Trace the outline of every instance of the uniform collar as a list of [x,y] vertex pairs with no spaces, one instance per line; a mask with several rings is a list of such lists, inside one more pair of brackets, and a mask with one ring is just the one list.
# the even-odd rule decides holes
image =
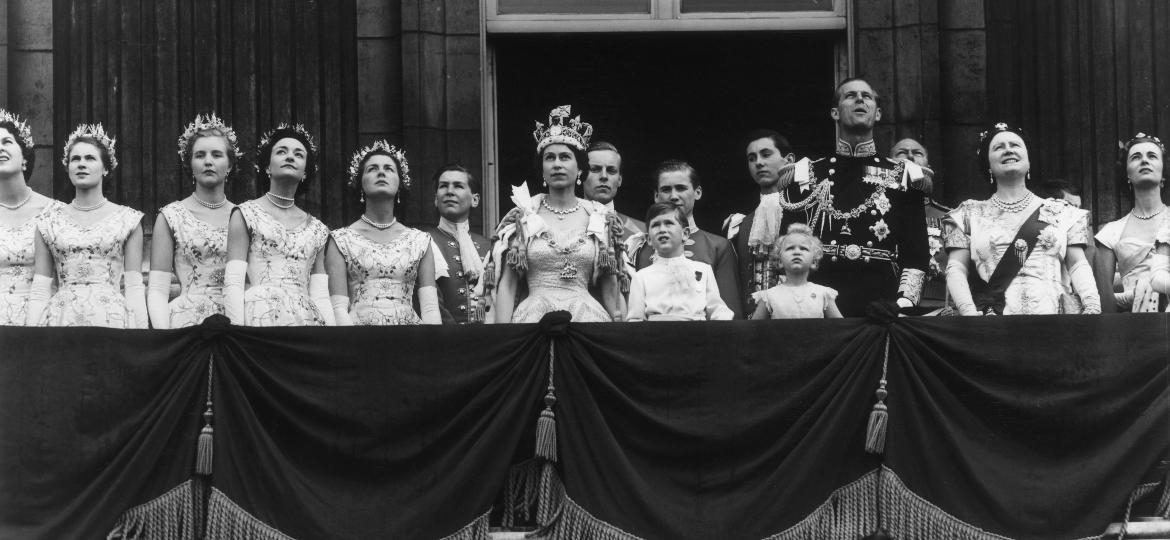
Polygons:
[[868,157],[876,155],[876,144],[872,139],[860,142],[856,146],[852,146],[847,142],[838,138],[836,144],[836,154],[848,157]]
[[688,229],[692,235],[699,231],[695,221],[692,214],[692,216],[688,216]]

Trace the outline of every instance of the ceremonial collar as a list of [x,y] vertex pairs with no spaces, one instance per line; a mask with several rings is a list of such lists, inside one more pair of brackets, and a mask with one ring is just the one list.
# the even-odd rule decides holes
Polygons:
[[687,228],[688,228],[692,235],[699,230],[693,217],[693,215],[688,216],[688,224]]
[[609,212],[614,213],[616,214],[616,210],[614,205],[613,200],[611,200],[603,205]]
[[838,138],[836,144],[836,154],[849,157],[869,157],[877,154],[875,142],[871,139],[859,143],[855,146],[851,146],[848,142]]

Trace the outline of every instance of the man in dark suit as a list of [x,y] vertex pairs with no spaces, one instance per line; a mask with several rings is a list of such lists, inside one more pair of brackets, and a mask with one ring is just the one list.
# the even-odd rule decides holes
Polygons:
[[[700,230],[695,224],[693,213],[695,202],[702,197],[701,179],[693,167],[684,161],[668,160],[660,165],[656,171],[657,185],[654,201],[672,203],[682,208],[688,221],[689,238],[684,242],[684,257],[711,265],[720,292],[720,296],[738,319],[743,319],[742,302],[739,298],[739,289],[735,253],[729,241],[721,236]],[[644,234],[636,234],[627,239],[627,248],[637,270],[652,264],[657,255]]]
[[745,149],[748,171],[760,191],[760,203],[754,211],[746,215],[733,213],[724,223],[725,232],[735,249],[738,261],[738,276],[741,287],[740,300],[743,304],[743,312],[748,315],[755,311],[754,293],[775,286],[779,280],[778,269],[774,268],[769,259],[771,250],[784,231],[780,230],[783,214],[779,201],[779,191],[781,187],[781,170],[794,161],[794,155],[788,139],[774,130],[761,129],[752,131],[745,139]]
[[644,222],[616,211],[613,202],[622,184],[622,158],[617,148],[611,143],[604,141],[596,141],[589,146],[587,151],[589,163],[588,175],[583,182],[582,192],[585,199],[602,203],[619,218],[623,226],[622,242],[633,234],[646,233],[646,227]]
[[480,182],[465,168],[458,165],[448,165],[437,172],[432,179],[436,189],[434,203],[440,214],[440,223],[428,231],[438,251],[448,268],[447,276],[438,278],[436,282],[440,297],[440,305],[444,323],[471,323],[482,322],[482,306],[472,290],[482,275],[483,268],[482,260],[490,246],[490,242],[483,236],[470,231],[468,220],[471,209],[480,203]]

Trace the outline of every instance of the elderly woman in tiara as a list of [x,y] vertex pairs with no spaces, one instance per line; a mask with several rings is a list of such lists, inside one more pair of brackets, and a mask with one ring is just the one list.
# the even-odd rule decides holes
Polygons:
[[[1091,236],[1088,225],[1088,213],[1061,200],[1041,199],[1028,190],[1025,183],[1030,171],[1028,148],[1021,131],[1001,122],[980,135],[979,163],[987,168],[990,179],[995,185],[995,193],[987,200],[966,200],[944,219],[944,244],[948,252],[947,288],[961,315],[1014,314],[1100,313],[1100,300],[1084,249]],[[1066,301],[1066,277],[1079,297],[1079,303]]]
[[[621,288],[628,289],[629,277],[623,272],[620,236],[623,228],[617,216],[598,203],[578,198],[574,190],[588,166],[586,150],[593,127],[570,115],[570,105],[554,108],[550,114],[548,127],[538,122],[534,135],[536,142],[536,168],[549,192],[530,196],[526,185],[514,186],[512,200],[517,205],[503,219],[497,229],[484,280],[488,293],[495,286],[494,304],[487,317],[488,322],[535,322],[548,312],[565,309],[578,322],[622,321],[625,309]],[[589,293],[593,285],[600,292],[601,303]]]
[[[117,167],[115,143],[100,124],[80,125],[68,138],[63,151],[63,161],[75,190],[75,197],[69,205],[61,205],[41,215],[37,222],[35,273],[29,297],[28,324],[55,326],[98,326],[116,328],[147,328],[148,318],[141,270],[143,231],[140,223],[143,213],[125,206],[111,203],[103,194],[107,176]],[[49,297],[54,278],[57,282],[57,292]]]
[[35,192],[27,183],[35,163],[34,144],[28,124],[16,115],[0,108],[0,325],[25,325],[27,320],[28,299],[34,273],[35,233],[36,221],[38,217],[60,205],[60,202]]
[[[349,171],[349,186],[359,193],[365,209],[359,220],[346,227],[332,231],[326,250],[326,267],[328,271],[331,303],[338,325],[387,325],[440,324],[441,320],[435,285],[435,270],[430,234],[401,224],[395,217],[395,206],[409,193],[411,182],[408,163],[404,151],[383,140],[354,152]],[[416,288],[418,292],[419,314],[413,308]]]
[[[1161,199],[1161,192],[1165,183],[1163,175],[1165,146],[1157,137],[1139,133],[1123,145],[1123,167],[1127,185],[1134,198],[1134,208],[1120,219],[1107,224],[1097,233],[1096,276],[1104,311],[1151,312],[1166,311],[1166,294],[1154,290],[1152,283],[1153,271],[1159,267],[1155,243],[1158,232],[1170,228],[1170,215]],[[1114,273],[1120,273],[1122,292],[1114,292]]]
[[[185,327],[197,324],[210,315],[224,313],[223,287],[224,269],[226,264],[228,223],[234,205],[226,197],[225,184],[237,167],[242,156],[236,133],[214,114],[197,116],[187,127],[178,140],[178,151],[181,168],[191,179],[194,191],[187,197],[164,206],[157,215],[152,242],[149,286],[147,300],[152,327],[161,329]],[[178,274],[181,293],[173,301],[169,301],[172,272]]]
[[[232,210],[229,225],[224,283],[225,313],[234,323],[252,326],[317,326],[334,324],[324,263],[324,248],[330,231],[323,223],[296,205],[296,197],[316,174],[318,152],[312,136],[300,125],[281,125],[263,135],[260,141],[255,164],[259,172],[257,179],[264,196],[242,203]],[[250,285],[245,291],[245,278]]]

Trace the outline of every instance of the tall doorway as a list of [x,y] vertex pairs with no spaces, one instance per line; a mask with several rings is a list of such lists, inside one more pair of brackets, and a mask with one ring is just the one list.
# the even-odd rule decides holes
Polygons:
[[594,126],[594,140],[612,141],[623,153],[624,183],[614,203],[620,212],[640,218],[652,201],[654,186],[653,170],[666,158],[690,161],[700,174],[704,194],[694,211],[700,228],[718,232],[724,217],[733,212],[749,212],[758,201],[758,192],[747,173],[743,138],[752,128],[772,128],[788,136],[798,155],[819,155],[832,150],[834,128],[829,116],[833,88],[838,72],[839,32],[711,32],[695,33],[655,33],[528,35],[494,37],[495,113],[499,215],[511,208],[509,186],[525,181],[533,192],[541,191],[541,180],[534,170],[534,121],[546,122],[551,107],[571,103],[574,112]]

